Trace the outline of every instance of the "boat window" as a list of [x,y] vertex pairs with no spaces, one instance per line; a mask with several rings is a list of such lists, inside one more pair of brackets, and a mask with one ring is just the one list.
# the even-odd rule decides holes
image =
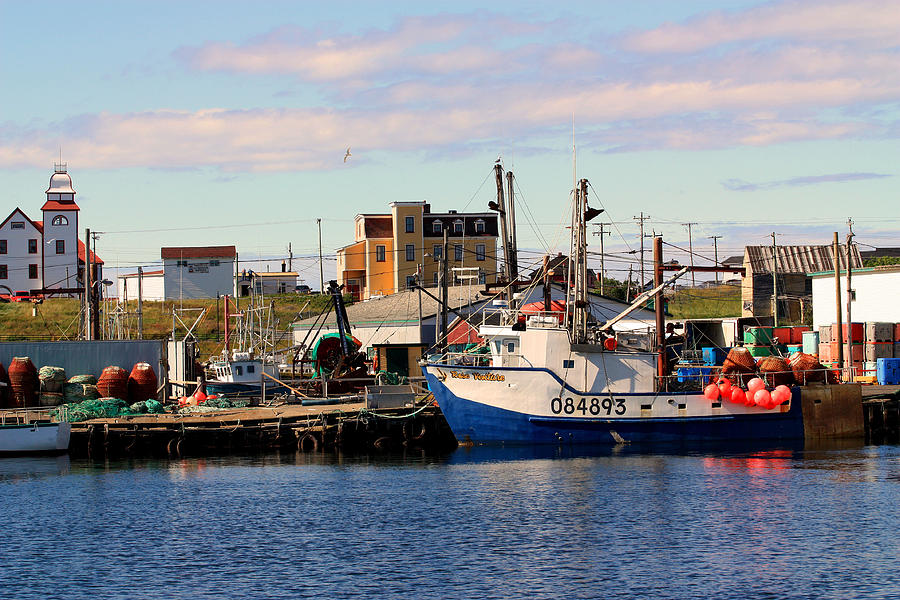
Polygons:
[[248,375],[250,373],[254,373],[255,371],[255,366],[253,365],[248,365],[247,368]]
[[243,367],[241,366],[235,366],[234,369],[235,374],[239,376],[243,375]]
[[511,342],[507,343],[507,351],[510,353],[514,353],[515,351],[515,344],[514,342]]

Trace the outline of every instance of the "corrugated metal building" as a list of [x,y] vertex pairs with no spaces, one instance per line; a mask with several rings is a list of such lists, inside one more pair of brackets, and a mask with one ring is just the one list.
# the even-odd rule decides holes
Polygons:
[[[779,320],[799,322],[804,319],[804,313],[811,313],[812,282],[809,274],[834,270],[832,245],[786,245],[775,246],[773,259],[773,246],[746,246],[744,256],[745,275],[742,284],[742,316],[773,316],[773,270],[777,278],[778,308]],[[853,245],[852,252],[853,269],[860,268],[862,264],[858,248]],[[841,269],[846,269],[846,248],[842,247],[839,259]]]

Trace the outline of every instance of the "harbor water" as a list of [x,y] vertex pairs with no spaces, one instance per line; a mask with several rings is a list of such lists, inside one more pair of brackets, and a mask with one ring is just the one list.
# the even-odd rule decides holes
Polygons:
[[840,448],[757,450],[751,448],[657,449],[460,449],[445,455],[343,456],[301,454],[99,463],[66,458],[0,459],[0,518],[4,524],[0,549],[0,594],[4,598],[192,598],[879,598],[900,596],[900,537],[897,532],[900,497],[900,446],[853,446]]

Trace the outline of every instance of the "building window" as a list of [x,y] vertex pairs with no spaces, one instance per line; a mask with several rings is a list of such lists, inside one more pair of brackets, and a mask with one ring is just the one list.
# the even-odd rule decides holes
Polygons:
[[437,270],[433,275],[433,281],[434,285],[437,285],[438,283],[439,276]]
[[415,246],[412,244],[406,244],[405,247],[406,261],[410,262],[415,261]]
[[442,245],[436,244],[434,245],[433,246],[433,253],[434,261],[436,262],[440,260],[442,256]]
[[478,277],[478,283],[481,284],[485,284],[486,282],[486,276],[483,270],[479,268]]
[[454,246],[454,259],[457,261],[462,261],[463,259],[463,246],[460,244],[458,244]]
[[478,233],[484,233],[485,231],[485,221],[481,219],[479,219],[475,221],[475,232]]
[[386,246],[382,245],[376,245],[376,262],[386,262]]
[[4,240],[0,240],[0,254],[7,254],[8,251],[7,240],[3,239]]
[[442,224],[440,221],[436,220],[432,222],[432,227],[433,233],[441,233],[442,231]]
[[56,246],[56,254],[65,254],[65,241],[63,240],[56,240],[55,244]]
[[37,239],[29,239],[27,247],[29,254],[38,254],[38,243]]
[[455,233],[459,233],[459,234],[463,233],[463,227],[464,225],[462,220],[456,220],[453,224],[453,232]]
[[476,244],[476,261],[482,261],[486,260],[486,248],[484,244]]
[[68,225],[68,218],[62,215],[56,215],[52,220],[51,224],[54,226],[64,226]]
[[25,224],[22,220],[17,222],[11,222],[10,228],[15,230],[16,229],[25,229]]
[[416,283],[416,276],[414,275],[409,275],[407,276],[406,277],[406,285],[407,289],[411,289],[415,287]]
[[414,233],[415,229],[414,224],[415,221],[413,216],[406,216],[405,219],[405,233]]
[[7,279],[8,277],[7,265],[3,264],[0,264],[0,279]]
[[29,279],[38,279],[38,265],[36,264],[29,264],[28,269],[28,273]]

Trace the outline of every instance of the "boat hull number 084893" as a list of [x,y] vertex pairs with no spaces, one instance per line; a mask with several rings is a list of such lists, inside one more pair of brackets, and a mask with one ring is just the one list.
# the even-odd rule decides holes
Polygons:
[[570,397],[563,398],[555,397],[550,401],[550,409],[553,414],[564,414],[571,415],[577,413],[584,415],[589,414],[595,416],[603,414],[608,415],[614,414],[619,415],[624,415],[626,411],[625,399],[604,398],[601,400],[597,398],[581,398],[577,400]]

